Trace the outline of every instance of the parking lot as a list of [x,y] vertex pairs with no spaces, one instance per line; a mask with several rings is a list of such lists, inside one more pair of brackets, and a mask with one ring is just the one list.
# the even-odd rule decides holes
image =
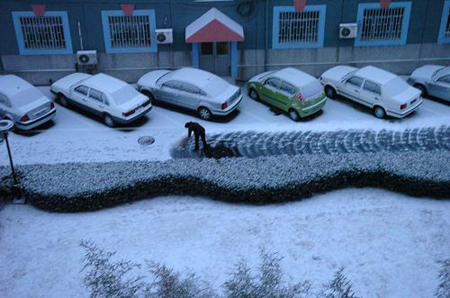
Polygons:
[[[286,130],[319,131],[346,130],[350,129],[365,130],[379,130],[383,129],[400,130],[407,128],[448,125],[450,121],[450,104],[436,99],[426,99],[419,110],[403,119],[390,118],[381,120],[374,117],[371,110],[344,98],[328,101],[322,112],[297,122],[292,121],[289,117],[260,102],[256,102],[245,95],[237,111],[226,117],[207,122],[197,118],[193,112],[169,106],[156,106],[144,117],[128,126],[123,126],[112,129],[104,125],[100,119],[77,109],[68,109],[57,104],[57,113],[53,123],[46,124],[32,131],[18,134],[12,134],[10,138],[15,164],[54,163],[77,161],[82,162],[132,160],[162,160],[170,158],[170,148],[188,134],[183,124],[190,121],[199,122],[207,129],[207,133],[221,133],[229,131],[282,131]],[[143,136],[152,136],[156,142],[149,146],[140,145],[137,140]],[[1,164],[7,164],[6,146],[0,146]],[[54,95],[50,93],[49,87],[38,87],[48,96],[54,100]]]

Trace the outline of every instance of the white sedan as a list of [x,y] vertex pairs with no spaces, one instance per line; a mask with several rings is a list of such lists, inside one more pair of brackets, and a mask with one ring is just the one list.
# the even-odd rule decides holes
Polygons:
[[445,66],[429,65],[425,65],[415,70],[408,79],[408,83],[421,90],[422,96],[426,97],[428,95],[434,96],[436,97],[450,102],[450,66],[444,67]]
[[19,77],[14,75],[5,75],[0,77],[0,118],[5,118],[14,122],[16,128],[23,130],[28,130],[41,125],[54,118],[56,111],[54,103],[35,87]]
[[93,113],[101,117],[107,126],[113,127],[117,124],[124,124],[132,122],[138,119],[148,113],[152,107],[150,99],[146,96],[138,92],[131,86],[127,83],[118,79],[105,74],[90,75],[83,73],[75,73],[62,78],[51,85],[51,91],[56,94],[61,105],[66,106],[73,104]]
[[327,97],[334,98],[339,94],[368,107],[372,109],[376,117],[383,118],[387,115],[393,117],[402,118],[416,110],[422,103],[421,91],[409,85],[401,78],[396,75],[381,69],[371,66],[369,66],[359,69],[347,66],[337,66],[323,73],[319,80],[324,86]]
[[229,114],[237,108],[242,98],[241,91],[239,87],[230,84],[223,79],[211,73],[198,69],[185,67],[174,71],[162,70],[158,70],[150,72],[140,78],[137,84],[139,90],[150,98],[196,111],[199,117],[205,120],[209,120],[215,115],[223,116]]

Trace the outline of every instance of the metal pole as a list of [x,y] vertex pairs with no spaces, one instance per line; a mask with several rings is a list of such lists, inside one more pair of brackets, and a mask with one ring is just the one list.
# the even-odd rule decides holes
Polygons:
[[12,171],[12,173],[15,186],[17,183],[16,175],[15,174],[13,162],[10,150],[10,146],[9,145],[7,133],[4,133],[4,138],[6,142],[8,154],[9,156],[10,164]]

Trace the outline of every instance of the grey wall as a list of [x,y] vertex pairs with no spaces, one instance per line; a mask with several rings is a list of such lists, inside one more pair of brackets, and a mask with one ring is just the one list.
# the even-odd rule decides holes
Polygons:
[[[292,0],[253,0],[254,8],[252,15],[245,17],[239,15],[236,10],[239,1],[209,2],[195,2],[191,0],[89,0],[43,0],[37,2],[46,4],[48,10],[64,10],[68,12],[74,53],[81,48],[78,36],[78,22],[81,23],[84,49],[96,49],[99,53],[99,70],[116,76],[130,82],[136,81],[141,75],[151,70],[161,68],[174,68],[191,65],[191,45],[184,42],[185,27],[212,7],[216,7],[240,24],[244,27],[245,41],[238,44],[239,54],[238,66],[240,79],[245,80],[258,73],[268,69],[276,69],[288,66],[298,67],[314,75],[318,75],[330,67],[340,64],[349,64],[359,66],[371,64],[402,74],[410,73],[417,66],[430,63],[450,65],[450,45],[441,45],[437,43],[444,0],[412,0],[412,10],[407,45],[388,47],[353,47],[354,40],[340,40],[338,33],[339,23],[356,22],[358,3],[377,2],[379,0],[308,0],[308,4],[313,5],[327,4],[327,12],[324,48],[318,49],[271,50],[273,11],[274,6],[292,6]],[[135,9],[155,9],[157,28],[174,28],[174,43],[170,45],[158,45],[158,53],[120,54],[106,54],[104,48],[103,30],[101,23],[101,10],[120,10],[120,3],[135,3]],[[75,55],[57,55],[23,56],[19,55],[12,19],[11,11],[31,11],[30,4],[35,1],[25,1],[1,0],[0,5],[0,20],[1,24],[0,39],[0,71],[18,74],[36,84],[47,84],[50,79],[55,80],[74,71]]]

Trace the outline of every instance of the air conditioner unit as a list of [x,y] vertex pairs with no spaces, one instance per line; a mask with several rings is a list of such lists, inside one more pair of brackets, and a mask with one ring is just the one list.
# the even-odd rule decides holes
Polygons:
[[340,24],[339,37],[342,39],[347,39],[354,38],[357,36],[358,28],[357,23],[342,23],[344,24]]
[[97,56],[97,51],[95,50],[85,50],[83,51],[77,51],[77,64],[80,65],[95,65],[98,63]]
[[173,29],[157,29],[155,30],[156,36],[156,42],[159,44],[169,44],[173,43]]

